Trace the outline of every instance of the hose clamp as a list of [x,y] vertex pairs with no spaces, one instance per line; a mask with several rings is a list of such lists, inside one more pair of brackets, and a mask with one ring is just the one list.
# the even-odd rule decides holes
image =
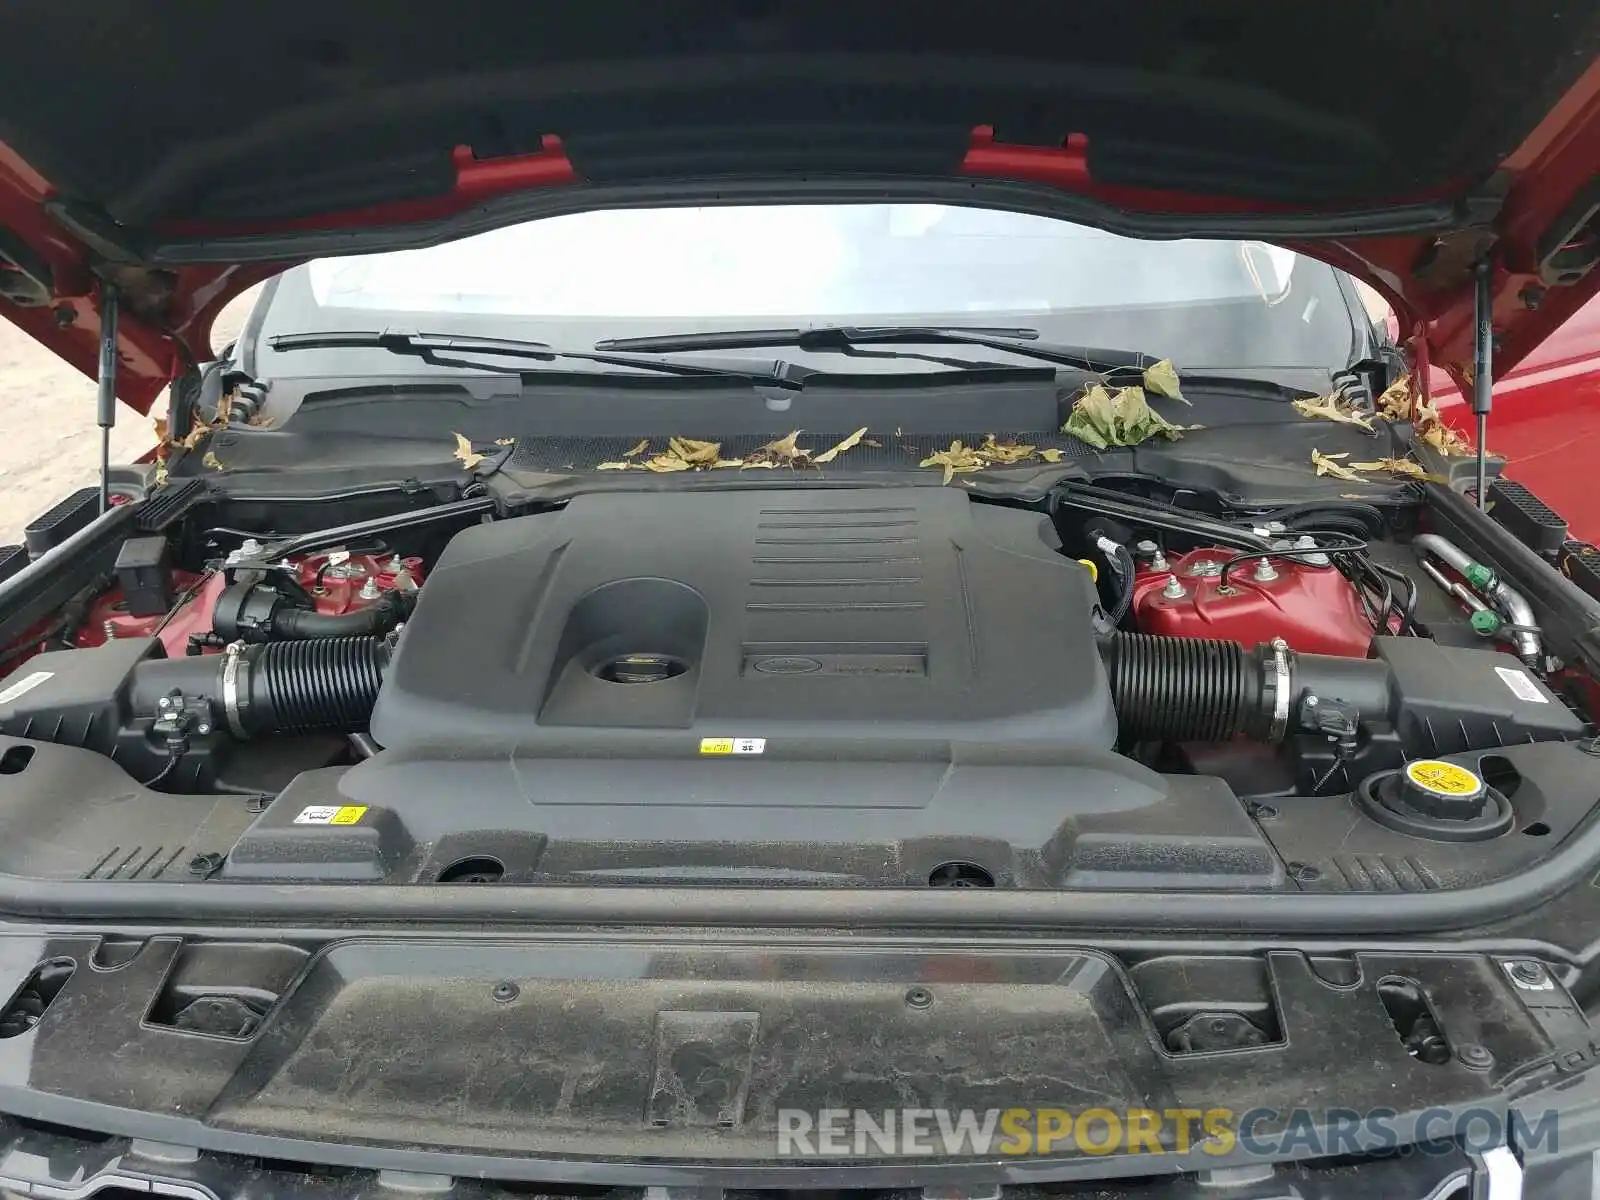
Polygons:
[[1290,709],[1291,674],[1289,660],[1289,647],[1283,638],[1273,638],[1270,645],[1272,651],[1271,668],[1273,675],[1273,711],[1268,740],[1273,743],[1281,741],[1286,733]]
[[242,657],[243,643],[236,641],[227,645],[224,651],[221,678],[222,699],[228,726],[235,737],[244,741],[248,736],[242,722],[241,711],[241,673],[248,674],[248,664]]

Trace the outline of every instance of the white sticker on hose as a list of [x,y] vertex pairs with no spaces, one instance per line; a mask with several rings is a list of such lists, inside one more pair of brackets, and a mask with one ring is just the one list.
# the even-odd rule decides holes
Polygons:
[[41,684],[52,678],[54,673],[49,671],[36,671],[26,676],[16,683],[0,691],[0,704],[10,703]]
[[1537,703],[1549,703],[1548,698],[1531,677],[1521,670],[1496,666],[1495,671],[1515,695],[1523,701]]

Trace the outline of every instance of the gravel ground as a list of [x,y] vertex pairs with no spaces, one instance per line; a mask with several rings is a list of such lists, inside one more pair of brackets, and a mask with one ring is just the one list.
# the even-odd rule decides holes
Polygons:
[[[23,525],[74,490],[98,481],[99,431],[95,423],[96,383],[66,364],[4,319],[0,319],[0,494],[0,543],[20,542]],[[132,461],[154,445],[152,421],[121,405],[111,444],[113,461]],[[217,323],[217,344],[224,344],[236,334],[254,297],[254,290],[229,305]],[[155,411],[163,411],[165,399],[158,399]]]

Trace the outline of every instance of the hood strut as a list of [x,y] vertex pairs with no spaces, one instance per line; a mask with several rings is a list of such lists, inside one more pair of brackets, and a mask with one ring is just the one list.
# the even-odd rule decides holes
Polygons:
[[100,347],[98,371],[97,423],[101,429],[100,510],[103,514],[110,508],[110,450],[112,429],[115,423],[116,401],[118,295],[114,285],[103,281],[100,291]]
[[1477,503],[1480,510],[1487,511],[1486,448],[1487,419],[1492,405],[1492,372],[1493,332],[1492,327],[1493,269],[1491,260],[1486,255],[1475,264],[1474,321],[1474,371],[1471,407],[1476,419],[1476,473]]

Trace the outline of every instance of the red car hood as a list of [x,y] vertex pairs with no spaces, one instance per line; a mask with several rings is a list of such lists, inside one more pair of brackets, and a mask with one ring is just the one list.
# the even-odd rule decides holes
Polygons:
[[1492,256],[1499,369],[1512,366],[1600,286],[1600,12],[1600,0],[1460,0],[1448,6],[1353,0],[1334,5],[1128,1],[1094,6],[998,0],[979,8],[726,0],[545,5],[467,0],[441,6],[382,0],[282,0],[247,15],[231,4],[7,0],[0,32],[0,312],[87,373],[95,370],[99,287],[111,280],[123,293],[119,395],[144,410],[174,374],[209,355],[209,325],[224,302],[252,283],[309,257],[428,244],[497,224],[583,207],[773,200],[941,199],[1051,213],[1143,235],[1254,237],[1320,257],[1373,284],[1395,307],[1415,351],[1452,370],[1471,359],[1473,263]]

